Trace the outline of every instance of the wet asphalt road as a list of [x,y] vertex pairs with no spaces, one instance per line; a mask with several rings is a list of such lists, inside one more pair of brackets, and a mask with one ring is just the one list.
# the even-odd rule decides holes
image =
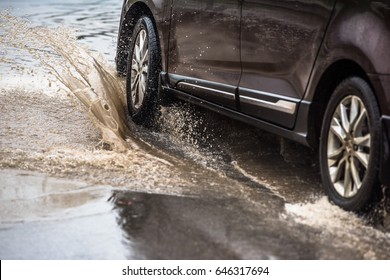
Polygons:
[[104,185],[95,185],[74,179],[59,179],[37,172],[10,170],[0,171],[1,200],[0,259],[388,259],[389,234],[376,230],[365,224],[363,220],[330,206],[324,198],[311,205],[289,205],[280,197],[263,187],[248,187],[242,196],[213,196],[212,192],[199,195],[180,195],[158,194],[131,191],[127,188]]
[[[9,60],[0,69],[0,241],[0,259],[390,259],[390,222],[384,205],[388,199],[365,215],[348,213],[330,204],[322,191],[315,152],[255,129],[198,108],[180,105],[170,108],[164,108],[159,130],[153,131],[131,125],[131,148],[124,153],[107,150],[98,131],[73,99],[57,92],[44,75],[35,74],[32,78],[8,74]],[[74,6],[47,0],[43,0],[30,7],[32,12],[29,18],[37,24],[71,23],[81,30],[80,41],[109,56],[114,52],[116,27],[121,1],[85,1]],[[23,15],[28,1],[2,2],[16,7],[16,14]],[[102,20],[92,26],[97,14]],[[102,8],[106,5],[110,6],[109,10]]]
[[[7,259],[306,259],[337,258],[357,259],[370,257],[367,252],[345,246],[340,242],[331,238],[332,234],[300,225],[290,218],[282,218],[283,206],[281,199],[265,191],[256,193],[257,198],[265,204],[248,207],[248,202],[235,198],[189,197],[151,194],[116,190],[106,186],[93,186],[72,180],[56,179],[38,173],[4,170],[1,172],[2,202],[0,240],[0,259]],[[381,254],[387,254],[385,249]]]

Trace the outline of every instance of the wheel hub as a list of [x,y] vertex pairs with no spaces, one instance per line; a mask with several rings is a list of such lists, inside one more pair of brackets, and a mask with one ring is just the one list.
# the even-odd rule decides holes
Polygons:
[[359,97],[350,95],[344,98],[339,104],[334,113],[331,123],[328,139],[327,151],[328,155],[328,168],[330,177],[336,191],[342,196],[348,198],[356,195],[362,184],[368,165],[370,154],[370,132],[368,122],[367,111],[362,101]]
[[348,156],[354,156],[355,149],[357,148],[355,148],[356,144],[355,146],[353,139],[348,139],[346,142],[345,150]]
[[141,30],[136,38],[135,46],[134,46],[131,64],[131,95],[133,106],[138,110],[142,105],[146,94],[147,72],[148,74],[149,61],[148,38],[145,30]]

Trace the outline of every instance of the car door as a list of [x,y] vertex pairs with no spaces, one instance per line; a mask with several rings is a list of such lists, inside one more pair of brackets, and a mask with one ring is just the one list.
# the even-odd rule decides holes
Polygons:
[[242,60],[242,75],[239,87],[240,108],[242,112],[261,119],[289,128],[294,126],[296,116],[299,103],[303,96],[319,49],[336,0],[244,0],[242,8],[242,28],[241,32]]
[[216,1],[212,0],[188,1],[173,0],[169,48],[168,71],[170,86],[185,92],[229,108],[236,108],[236,92],[241,73],[240,54],[240,27],[241,5],[239,0]]

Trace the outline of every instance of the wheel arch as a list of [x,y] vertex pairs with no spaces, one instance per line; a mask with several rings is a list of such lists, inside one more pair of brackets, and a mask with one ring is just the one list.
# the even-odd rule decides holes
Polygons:
[[308,116],[308,141],[311,147],[317,148],[318,146],[322,122],[326,108],[333,93],[337,86],[345,79],[355,76],[364,79],[371,87],[375,94],[375,90],[370,80],[369,76],[359,64],[349,59],[341,59],[334,62],[325,69],[319,78],[313,91],[311,99],[311,104]]
[[[127,57],[128,59],[130,41],[132,37],[134,28],[137,22],[140,18],[144,16],[148,16],[152,20],[155,30],[157,30],[157,26],[156,21],[151,8],[150,7],[150,2],[148,6],[148,4],[142,1],[129,1],[123,5],[117,43],[117,50],[115,59],[117,72],[120,75],[126,76],[127,72]],[[130,2],[135,2],[131,4]]]

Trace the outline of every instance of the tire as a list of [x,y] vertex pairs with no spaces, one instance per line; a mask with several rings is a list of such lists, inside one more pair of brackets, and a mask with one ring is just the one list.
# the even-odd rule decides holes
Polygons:
[[380,134],[381,129],[379,108],[376,99],[372,90],[365,80],[357,77],[352,77],[341,82],[335,90],[326,109],[321,130],[320,149],[320,165],[322,180],[325,190],[331,201],[346,210],[356,211],[361,210],[368,204],[378,190],[378,165],[380,157],[380,145],[381,141]]
[[158,115],[159,109],[159,98],[158,94],[159,80],[159,75],[161,71],[161,61],[160,48],[156,31],[152,21],[149,17],[141,17],[134,27],[133,34],[130,44],[129,56],[128,57],[126,89],[128,110],[132,120],[137,124],[149,127],[153,126]]

